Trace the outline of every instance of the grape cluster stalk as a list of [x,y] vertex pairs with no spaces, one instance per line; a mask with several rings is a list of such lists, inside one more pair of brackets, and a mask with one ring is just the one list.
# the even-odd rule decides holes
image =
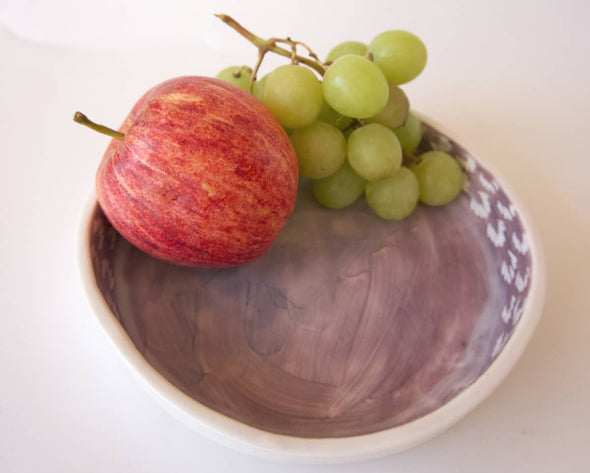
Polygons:
[[[256,35],[248,30],[230,16],[225,14],[216,14],[217,17],[234,29],[258,48],[258,59],[253,69],[251,74],[249,90],[252,92],[254,80],[256,80],[258,71],[266,54],[270,52],[290,58],[292,64],[297,65],[301,63],[313,69],[323,77],[327,65],[320,61],[319,57],[315,54],[311,48],[304,43],[299,41],[295,41],[290,38],[274,38],[264,39]],[[301,46],[307,50],[309,57],[303,57],[297,54],[297,46]],[[279,46],[279,44],[285,44],[289,46],[290,50],[285,49]]]

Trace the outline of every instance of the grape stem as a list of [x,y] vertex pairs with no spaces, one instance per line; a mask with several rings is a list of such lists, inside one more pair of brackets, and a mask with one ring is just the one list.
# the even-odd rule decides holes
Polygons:
[[[363,126],[366,124],[364,120],[355,118],[355,119],[350,120],[352,121],[341,131],[346,132]],[[343,117],[339,117],[337,121],[337,125],[338,125],[338,121]]]
[[[290,58],[293,64],[303,64],[309,67],[315,71],[321,76],[325,74],[326,64],[320,61],[318,57],[309,46],[299,41],[295,41],[290,38],[274,38],[264,39],[256,35],[248,30],[230,16],[223,14],[214,15],[219,18],[258,48],[258,58],[250,79],[250,92],[252,92],[253,84],[256,79],[258,71],[266,53],[272,52],[285,57]],[[297,54],[297,45],[307,50],[309,57],[305,57]],[[290,51],[277,45],[278,43],[285,44],[290,46]]]
[[243,71],[244,71],[251,74],[252,73],[252,69],[248,66],[244,65],[240,67],[237,70],[232,73],[233,77],[238,78],[242,77],[241,76]]
[[404,150],[402,150],[404,157],[405,157],[415,162],[420,162],[422,159],[419,157],[408,151]]

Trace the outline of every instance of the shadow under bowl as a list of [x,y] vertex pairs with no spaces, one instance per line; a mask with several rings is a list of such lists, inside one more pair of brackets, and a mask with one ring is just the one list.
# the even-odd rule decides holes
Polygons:
[[109,223],[93,197],[87,210],[81,234],[81,269],[88,295],[102,326],[133,369],[170,412],[204,434],[240,450],[272,458],[312,462],[330,462],[356,460],[396,452],[415,445],[446,429],[481,402],[503,379],[523,351],[541,313],[545,282],[544,265],[539,245],[523,209],[498,178],[457,143],[428,124],[419,150],[446,150],[461,160],[470,185],[454,202],[439,209],[420,205],[410,218],[396,223],[378,219],[362,201],[343,211],[326,210],[317,205],[304,184],[300,190],[296,209],[268,253],[254,262],[230,269],[198,269],[176,266],[152,258],[129,244]]

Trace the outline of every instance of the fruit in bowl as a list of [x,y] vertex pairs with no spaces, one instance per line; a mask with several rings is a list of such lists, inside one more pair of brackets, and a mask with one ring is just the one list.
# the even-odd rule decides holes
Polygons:
[[[96,187],[99,204],[112,225],[129,241],[152,256],[181,265],[212,268],[234,266],[252,261],[266,253],[294,208],[299,174],[313,181],[315,200],[324,207],[339,209],[353,204],[368,190],[370,207],[379,218],[394,220],[408,218],[419,200],[426,205],[441,205],[451,202],[460,192],[464,182],[458,162],[452,155],[431,157],[427,166],[414,152],[422,137],[423,127],[410,110],[410,101],[399,85],[414,79],[425,68],[427,56],[424,44],[414,35],[397,29],[380,34],[367,47],[359,42],[344,42],[334,48],[323,63],[307,44],[287,38],[263,40],[226,15],[217,16],[259,48],[256,66],[227,66],[213,78],[189,76],[169,80],[144,93],[117,132],[94,123],[77,111],[75,120],[113,137],[97,172]],[[259,80],[257,75],[265,55],[270,52],[289,57],[292,64],[280,66]],[[447,166],[436,165],[441,159],[454,165],[452,180]],[[309,57],[299,56],[297,47],[306,49]]]

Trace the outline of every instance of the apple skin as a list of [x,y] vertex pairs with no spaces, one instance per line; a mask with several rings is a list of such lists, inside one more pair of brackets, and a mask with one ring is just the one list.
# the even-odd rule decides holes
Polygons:
[[125,136],[123,140],[113,139],[106,150],[96,175],[96,188],[99,205],[115,229],[132,244],[154,257],[180,265],[211,268],[236,266],[256,259],[267,251],[293,210],[297,196],[298,168],[296,155],[285,131],[269,110],[252,95],[226,82],[208,77],[186,76],[166,81],[149,90],[136,104],[119,129]]

